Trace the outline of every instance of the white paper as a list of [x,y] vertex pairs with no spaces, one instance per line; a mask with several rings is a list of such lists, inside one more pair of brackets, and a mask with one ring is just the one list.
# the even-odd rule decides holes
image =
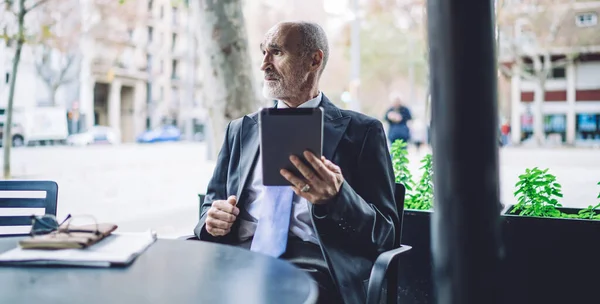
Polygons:
[[90,247],[83,249],[36,250],[34,249],[23,249],[19,247],[8,251],[0,255],[0,264],[19,264],[70,265],[96,267],[109,267],[113,264],[128,264],[135,258],[148,248],[156,239],[156,234],[150,231],[141,233],[114,233]]

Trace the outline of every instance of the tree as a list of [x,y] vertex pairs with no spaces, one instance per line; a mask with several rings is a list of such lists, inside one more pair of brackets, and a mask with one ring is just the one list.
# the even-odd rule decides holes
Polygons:
[[41,33],[35,47],[36,59],[35,65],[37,73],[40,78],[48,88],[50,98],[49,103],[50,107],[55,105],[56,92],[60,87],[77,79],[79,62],[78,49],[79,40],[81,33],[81,21],[78,8],[78,1],[70,0],[57,3],[51,7],[44,6],[39,9],[37,21],[41,23]]
[[211,146],[208,157],[213,158],[218,154],[219,145],[214,144],[222,142],[228,121],[241,117],[246,114],[257,110],[259,104],[255,89],[252,70],[241,0],[223,0],[217,1],[207,0],[191,1],[191,9],[196,11],[195,17],[198,23],[198,33],[201,41],[200,62],[203,72],[203,92],[210,119],[210,129],[209,134]]
[[[511,62],[511,68],[503,64],[499,65],[504,75],[511,77],[516,76],[535,83],[534,99],[532,110],[534,124],[533,129],[533,136],[536,143],[541,146],[545,141],[543,109],[542,109],[545,96],[546,84],[555,69],[565,67],[576,59],[590,40],[590,36],[583,32],[573,33],[568,31],[566,25],[574,21],[570,17],[574,15],[577,0],[533,0],[525,1],[521,4],[510,4],[508,0],[500,0],[497,4],[497,19],[499,35],[498,40],[498,48],[501,60]],[[592,31],[590,35],[595,35]]]
[[[6,12],[11,12],[16,19],[17,25],[16,34],[12,37],[7,34],[6,39],[13,40],[16,42],[15,50],[9,88],[9,93],[7,105],[5,112],[6,117],[3,132],[3,162],[3,175],[5,179],[11,178],[10,156],[12,141],[12,133],[11,135],[13,105],[15,90],[15,86],[18,74],[17,74],[22,51],[24,45],[26,41],[25,17],[31,12],[42,5],[50,1],[51,0],[45,0],[31,1],[30,6],[25,5],[26,0],[19,0],[15,3],[14,0],[7,0],[5,3]],[[17,4],[16,11],[14,10],[14,5]]]
[[[415,89],[417,86],[426,87],[428,82],[428,64],[427,51],[425,7],[423,0],[383,0],[368,2],[364,8],[364,16],[361,28],[361,81],[363,87],[370,88],[381,86],[387,95],[394,90],[393,86],[398,79],[404,78],[409,80],[411,93],[406,94],[406,98],[414,98]],[[374,104],[365,104],[365,111],[380,113],[382,109],[370,109]]]

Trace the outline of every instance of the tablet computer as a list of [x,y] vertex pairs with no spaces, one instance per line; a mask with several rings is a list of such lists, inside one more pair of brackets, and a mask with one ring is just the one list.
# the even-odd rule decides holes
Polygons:
[[292,155],[296,155],[310,167],[303,155],[304,151],[308,150],[315,154],[319,159],[322,155],[323,137],[323,109],[319,107],[317,108],[287,108],[283,109],[269,108],[262,108],[259,114],[260,144],[260,152],[262,164],[262,174],[263,184],[267,186],[286,186],[291,184],[280,174],[280,169],[286,169],[302,179],[302,176],[288,158]]

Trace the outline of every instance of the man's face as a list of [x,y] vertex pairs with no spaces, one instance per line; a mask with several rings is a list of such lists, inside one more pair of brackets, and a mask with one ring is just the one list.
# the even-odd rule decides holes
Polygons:
[[303,56],[301,52],[301,35],[293,26],[284,23],[276,26],[267,33],[261,47],[263,58],[261,69],[264,73],[263,95],[267,98],[272,99],[281,99],[283,100],[297,96],[307,80],[309,69],[309,59]]

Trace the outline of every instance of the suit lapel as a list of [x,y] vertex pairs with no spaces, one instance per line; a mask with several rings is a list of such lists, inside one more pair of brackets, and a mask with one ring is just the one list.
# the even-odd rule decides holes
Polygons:
[[324,94],[320,106],[324,109],[323,154],[327,159],[332,160],[338,145],[349,123],[351,118],[347,116],[343,116],[339,108],[332,104]]
[[237,195],[238,199],[241,197],[242,190],[246,183],[250,172],[257,155],[259,147],[259,139],[257,119],[257,114],[253,114],[244,117],[244,118],[241,130],[240,155],[240,174]]

